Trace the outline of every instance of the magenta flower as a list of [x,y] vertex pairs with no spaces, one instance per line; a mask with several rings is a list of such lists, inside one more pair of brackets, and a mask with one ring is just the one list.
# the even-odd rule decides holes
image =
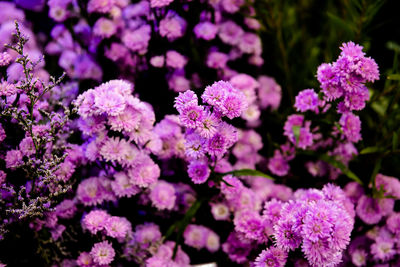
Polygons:
[[152,188],[149,197],[155,207],[160,210],[166,209],[169,210],[173,209],[175,206],[176,197],[175,194],[175,188],[170,184],[164,181],[158,181]]
[[100,265],[105,265],[110,264],[113,260],[115,256],[115,252],[111,244],[107,241],[102,241],[104,242],[95,243],[90,252],[90,254],[92,257],[94,262]]
[[188,174],[189,176],[195,184],[200,184],[206,182],[209,176],[211,171],[210,170],[207,163],[202,161],[191,161],[188,167]]
[[315,93],[314,89],[306,89],[302,91],[296,96],[295,103],[294,107],[295,106],[297,111],[304,112],[308,110],[310,110],[314,112],[318,112],[318,95],[319,94]]

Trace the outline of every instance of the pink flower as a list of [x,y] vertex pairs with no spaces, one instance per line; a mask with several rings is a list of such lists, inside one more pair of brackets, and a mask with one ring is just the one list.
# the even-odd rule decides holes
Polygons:
[[175,0],[151,0],[150,3],[151,7],[154,8],[158,8],[162,7],[167,6]]
[[150,195],[150,199],[155,207],[160,210],[166,209],[169,210],[173,209],[175,205],[176,196],[175,195],[175,191],[174,187],[170,184],[164,181],[158,181],[151,190]]
[[208,41],[214,39],[218,31],[218,29],[216,25],[210,22],[206,21],[198,24],[194,27],[194,32],[197,38],[201,38]]
[[106,219],[104,226],[107,235],[111,237],[123,240],[131,230],[131,224],[126,218],[115,216],[111,216]]
[[109,38],[116,33],[117,28],[114,21],[101,17],[103,18],[98,19],[93,27],[93,31],[94,35],[99,36],[102,38]]
[[182,55],[176,51],[172,50],[169,50],[166,54],[166,66],[177,69],[183,69],[187,62],[187,59]]
[[98,264],[103,265],[110,264],[113,260],[115,256],[115,252],[111,244],[107,241],[102,241],[104,242],[95,243],[90,252],[90,254],[92,257],[94,262]]
[[102,210],[92,210],[86,215],[82,221],[82,224],[83,228],[89,230],[90,233],[95,234],[99,231],[102,231],[105,227],[107,221],[110,216],[106,211]]

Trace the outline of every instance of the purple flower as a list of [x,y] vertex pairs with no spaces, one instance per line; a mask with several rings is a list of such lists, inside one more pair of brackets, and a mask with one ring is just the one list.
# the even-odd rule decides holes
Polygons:
[[229,59],[228,55],[224,53],[216,51],[213,51],[208,54],[207,61],[206,63],[209,68],[218,69],[222,69],[226,68],[226,65]]
[[102,231],[105,227],[107,221],[110,216],[106,211],[102,210],[92,210],[83,218],[82,223],[83,228],[89,230],[90,233],[95,234],[99,231]]
[[101,18],[99,19],[98,19],[93,27],[93,31],[94,35],[98,36],[102,38],[109,38],[116,33],[117,28],[114,22],[111,20],[105,18]]
[[204,117],[204,110],[203,106],[192,104],[193,105],[189,105],[185,106],[180,114],[179,119],[180,117],[180,121],[184,127],[191,128],[195,128],[199,125],[200,125]]
[[344,136],[350,141],[355,143],[361,140],[362,139],[360,131],[361,131],[361,122],[360,118],[352,113],[343,113],[339,121],[339,123],[342,129],[343,133]]
[[106,231],[106,235],[115,238],[123,240],[131,230],[131,224],[126,218],[115,216],[109,216],[106,221],[104,225],[104,227]]
[[274,155],[273,157],[268,160],[268,169],[274,174],[279,176],[283,176],[287,175],[290,168],[290,167],[286,158],[284,158],[279,150],[275,150]]
[[139,54],[144,54],[147,50],[148,44],[150,40],[151,36],[151,27],[148,25],[144,25],[139,28],[133,31],[128,30],[123,33],[122,37],[122,41],[125,46],[131,50],[131,51],[141,53]]
[[245,238],[240,236],[237,232],[231,232],[226,241],[222,246],[223,250],[227,255],[228,253],[229,258],[233,261],[240,264],[246,262],[248,256],[252,249],[252,245],[251,241]]
[[237,213],[236,212],[234,220],[235,230],[244,234],[246,238],[257,240],[261,238],[262,234],[263,229],[264,231],[263,225],[263,221],[261,217],[257,212],[249,210],[245,210]]
[[377,238],[375,243],[371,245],[371,255],[372,253],[374,259],[383,261],[385,262],[391,259],[397,254],[396,251],[394,241],[389,239]]
[[243,29],[234,22],[230,20],[227,20],[229,21],[224,22],[219,25],[219,32],[218,34],[221,40],[225,43],[231,45],[236,45],[241,39],[241,38],[244,33]]
[[102,241],[104,242],[95,243],[90,252],[90,254],[92,257],[94,262],[100,265],[105,265],[110,264],[113,260],[115,256],[115,252],[111,244],[107,241]]
[[158,8],[167,6],[175,0],[151,0],[150,2],[151,8]]
[[166,209],[169,210],[173,209],[175,206],[175,199],[176,201],[175,191],[174,187],[170,184],[164,181],[158,181],[152,188],[149,197],[155,207],[160,210]]
[[[289,218],[287,219],[283,218],[278,221],[278,222],[274,227],[274,234],[276,241],[275,241],[277,246],[286,251],[293,250],[294,250],[299,247],[302,240],[301,239],[300,230],[301,228],[293,219]],[[283,216],[288,216],[285,214],[283,214]]]
[[115,0],[90,0],[87,6],[88,12],[91,13],[95,12],[102,13],[106,13],[110,12],[112,8],[115,4]]
[[207,163],[202,161],[191,161],[188,167],[188,174],[189,176],[195,184],[200,184],[206,182],[209,176],[211,171],[210,170]]
[[203,226],[199,225],[189,224],[186,228],[183,234],[184,239],[184,243],[189,246],[199,249],[205,247],[207,234],[207,228]]
[[340,57],[346,57],[352,60],[358,59],[364,57],[365,53],[363,52],[362,51],[363,47],[351,41],[347,43],[343,43],[341,47],[340,48],[341,52]]
[[367,224],[374,224],[378,223],[381,219],[382,217],[382,213],[381,209],[377,200],[366,196],[364,194],[358,201],[356,209],[357,214],[359,218]]
[[189,158],[193,159],[197,159],[201,158],[205,155],[205,151],[204,147],[205,143],[205,139],[200,136],[196,133],[190,133],[192,134],[187,134],[185,140],[185,153]]
[[167,37],[169,41],[172,41],[178,38],[183,36],[186,30],[187,23],[186,22],[183,18],[177,15],[174,11],[170,10],[169,10],[165,18],[164,18],[160,21],[159,30],[160,35],[164,37]]
[[315,93],[314,89],[306,89],[302,91],[296,96],[295,103],[294,107],[295,106],[297,111],[304,112],[308,110],[315,111],[313,112],[318,112],[318,95],[319,94]]
[[12,59],[10,55],[6,52],[2,52],[1,54],[0,52],[0,68],[1,66],[5,66],[9,65]]
[[260,103],[260,107],[264,108],[271,107],[271,109],[275,110],[279,107],[282,95],[282,91],[281,86],[277,84],[275,80],[271,77],[265,76],[263,75],[258,78],[259,85],[258,90],[258,94]]
[[174,106],[178,111],[180,114],[186,106],[193,105],[197,106],[198,104],[198,100],[197,96],[193,91],[189,90],[183,93],[179,93],[179,96],[175,98],[175,102]]
[[268,266],[275,267],[281,267],[285,266],[287,257],[287,252],[286,252],[279,248],[275,247],[271,247],[262,251],[256,259],[254,265],[256,267],[270,267]]
[[23,155],[21,151],[19,150],[9,150],[11,151],[7,151],[5,159],[6,164],[6,168],[11,169],[15,169],[23,164]]
[[197,38],[201,38],[208,41],[214,39],[218,31],[218,29],[216,25],[210,22],[206,21],[198,24],[194,27],[194,32]]
[[166,66],[176,69],[183,69],[187,62],[187,59],[182,55],[176,51],[174,50],[168,50],[166,54]]

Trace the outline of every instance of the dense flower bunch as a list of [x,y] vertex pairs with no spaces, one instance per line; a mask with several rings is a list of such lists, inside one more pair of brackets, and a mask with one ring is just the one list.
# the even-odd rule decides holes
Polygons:
[[[318,130],[318,124],[311,128],[311,121],[305,119],[305,114],[295,114],[288,116],[284,126],[284,134],[290,142],[289,146],[286,144],[276,151],[268,166],[271,172],[282,177],[289,172],[288,162],[295,157],[295,149],[291,148],[292,144],[298,149],[323,150],[332,149],[327,153],[345,165],[358,153],[353,144],[361,140],[361,119],[352,112],[361,110],[365,107],[365,103],[369,98],[369,93],[365,83],[374,81],[379,79],[378,67],[374,59],[367,57],[362,51],[363,47],[352,42],[343,43],[338,61],[328,64],[324,63],[318,67],[317,76],[321,89],[321,98],[314,89],[306,89],[300,92],[296,97],[294,106],[297,111],[304,113],[308,111],[318,114],[327,112],[331,106],[330,102],[337,103],[337,113],[342,115],[332,129],[330,136],[324,137]],[[329,170],[331,178],[335,179],[341,171],[330,167],[320,161],[307,163],[307,167],[313,176],[322,176]],[[344,100],[338,102],[339,98]]]
[[[7,68],[8,76],[0,83],[0,93],[1,97],[0,108],[1,113],[0,134],[2,156],[1,160],[5,170],[0,170],[0,193],[2,197],[0,232],[0,238],[8,230],[7,226],[15,221],[43,216],[44,212],[54,208],[54,200],[67,191],[69,186],[68,181],[71,176],[63,172],[64,159],[68,156],[65,153],[68,143],[63,135],[68,133],[68,125],[70,112],[66,106],[52,105],[47,100],[50,96],[50,91],[61,83],[62,76],[59,80],[49,76],[45,70],[41,69],[42,63],[40,59],[36,61],[28,56],[24,48],[28,41],[27,37],[22,34],[19,25],[15,23],[16,31],[5,32],[4,36],[11,40],[13,35],[16,40],[17,44],[9,44],[5,46],[6,51],[2,53],[2,66]],[[23,178],[19,181],[14,177],[21,176],[21,170]],[[35,47],[31,47],[31,51],[35,51]]]
[[207,87],[201,97],[201,99],[210,106],[199,105],[197,97],[194,92],[189,90],[179,95],[175,101],[175,106],[180,114],[179,117],[181,125],[187,128],[185,135],[185,153],[190,163],[188,167],[188,173],[193,182],[198,184],[203,183],[207,180],[210,174],[209,164],[214,163],[219,159],[223,157],[229,148],[238,140],[237,131],[234,127],[221,120],[223,116],[232,119],[240,116],[247,107],[247,103],[244,94],[240,91],[232,86],[229,82],[219,81]]
[[[263,74],[264,58],[261,34],[265,28],[256,18],[256,2],[240,0],[187,1],[183,0],[97,0],[81,1],[69,0],[29,1],[19,0],[14,2],[0,2],[0,44],[10,44],[0,49],[0,250],[0,263],[19,266],[28,259],[33,265],[60,266],[168,266],[185,267],[215,261],[220,266],[381,266],[397,266],[400,262],[400,215],[399,211],[400,183],[397,178],[389,176],[391,169],[377,162],[368,184],[349,169],[350,162],[369,139],[361,135],[361,111],[367,114],[371,90],[366,85],[379,79],[378,64],[363,52],[363,47],[352,42],[343,43],[336,62],[320,64],[316,76],[321,88],[301,90],[293,100],[296,113],[279,105],[288,88],[281,88],[273,78]],[[11,242],[37,254],[14,259],[8,247]],[[385,147],[372,149],[373,153],[383,151],[385,156],[397,153],[397,132],[393,134],[390,153]],[[46,15],[47,28],[37,33],[39,25],[29,23],[29,17]],[[46,70],[56,73],[65,71],[64,80],[53,78]],[[270,129],[269,120],[280,128]],[[271,22],[276,18],[271,11]],[[26,13],[16,5],[30,11]]]

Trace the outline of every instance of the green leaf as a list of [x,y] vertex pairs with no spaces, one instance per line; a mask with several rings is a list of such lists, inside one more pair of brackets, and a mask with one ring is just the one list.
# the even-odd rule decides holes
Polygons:
[[387,78],[387,79],[392,80],[400,80],[400,74],[390,74],[392,75],[388,75]]
[[353,35],[355,31],[355,30],[354,26],[349,23],[349,21],[346,21],[330,12],[327,12],[327,15],[332,22],[333,23],[337,26],[341,28],[347,32],[348,34]]
[[296,144],[299,142],[300,130],[301,127],[299,126],[294,126],[292,127],[293,133],[295,136],[296,140]]
[[269,175],[257,170],[249,169],[239,169],[241,170],[236,170],[220,174],[221,175],[223,176],[231,174],[235,176],[257,176],[267,178],[273,180],[275,179]]
[[362,155],[367,154],[371,154],[379,152],[382,152],[382,148],[381,148],[374,146],[372,147],[367,147],[361,150],[360,153]]
[[396,52],[400,52],[400,45],[392,41],[390,41],[386,43],[386,46],[387,48]]
[[398,146],[398,142],[399,138],[397,132],[395,132],[393,133],[392,142],[392,151],[395,151],[396,150]]
[[176,241],[173,253],[173,257],[174,259],[179,245],[182,239],[183,232],[196,214],[198,210],[206,199],[207,198],[202,198],[200,199],[195,201],[189,209],[181,220],[176,222],[169,227],[166,233],[163,237],[163,241],[167,239],[172,235],[175,230],[178,230],[177,235]]
[[362,185],[363,185],[363,183],[360,178],[341,162],[339,161],[338,161],[332,157],[325,154],[323,154],[319,156],[320,159],[328,163],[337,168],[339,168],[342,172],[344,174],[349,178],[353,180]]

